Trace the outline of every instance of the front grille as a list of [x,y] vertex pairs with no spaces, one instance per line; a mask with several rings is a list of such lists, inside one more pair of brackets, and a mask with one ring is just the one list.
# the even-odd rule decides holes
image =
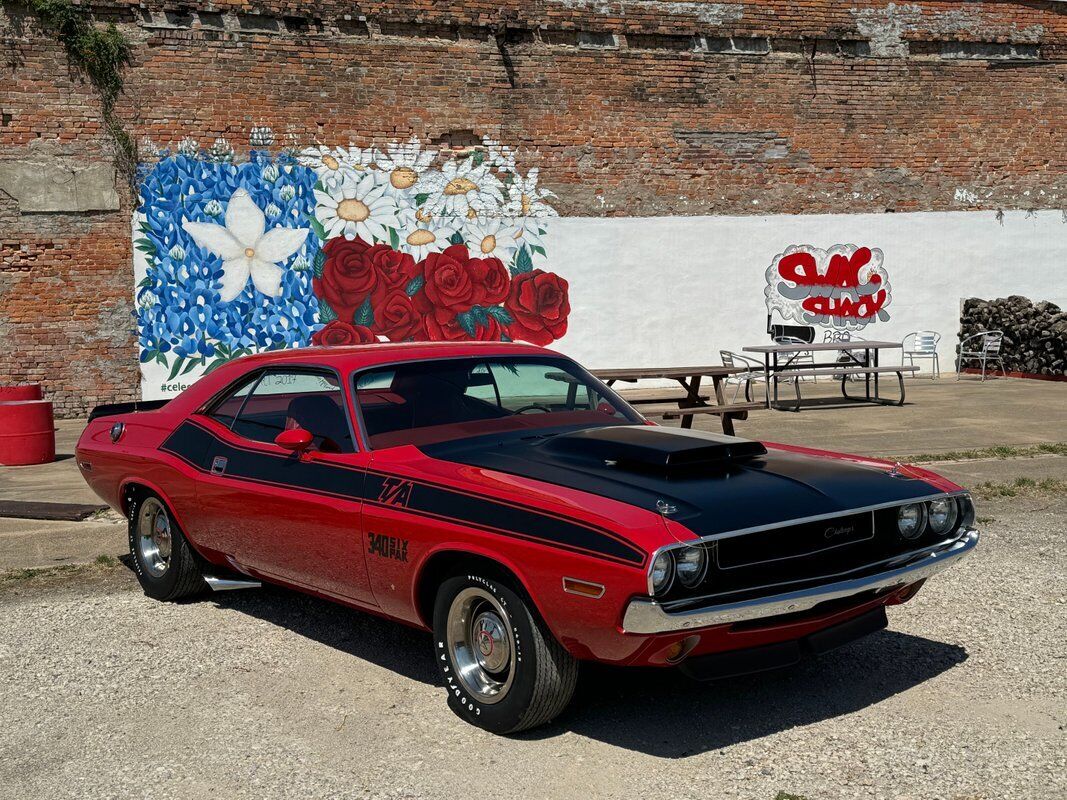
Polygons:
[[872,511],[823,521],[805,523],[719,540],[711,550],[719,570],[729,570],[766,564],[785,559],[824,554],[841,547],[854,548],[874,537],[874,517]]
[[845,576],[852,577],[883,570],[883,563],[908,553],[934,547],[958,536],[959,527],[947,534],[937,535],[928,530],[919,539],[907,540],[899,535],[896,520],[896,507],[850,514],[818,521],[801,523],[719,539],[699,545],[707,550],[708,568],[704,579],[694,588],[684,588],[677,580],[661,601],[684,606],[690,598],[699,605],[706,605],[709,601],[732,602],[815,586]]

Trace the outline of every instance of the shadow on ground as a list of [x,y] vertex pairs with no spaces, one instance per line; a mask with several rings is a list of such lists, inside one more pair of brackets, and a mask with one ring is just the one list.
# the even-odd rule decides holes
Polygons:
[[[578,690],[569,710],[556,723],[518,737],[532,739],[548,738],[570,731],[620,747],[664,758],[682,758],[858,711],[914,687],[963,662],[968,656],[961,647],[894,631],[882,631],[821,657],[807,660],[795,668],[705,684],[694,682],[674,670],[614,668],[591,663],[584,664]],[[280,626],[325,645],[429,685],[438,685],[429,634],[396,623],[288,590],[269,586],[257,591],[221,593],[210,598],[217,604]]]

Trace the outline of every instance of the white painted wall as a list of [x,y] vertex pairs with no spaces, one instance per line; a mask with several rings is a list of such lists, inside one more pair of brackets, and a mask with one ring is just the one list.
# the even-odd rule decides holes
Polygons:
[[[930,328],[943,334],[940,352],[943,370],[952,370],[961,300],[966,297],[991,298],[1018,294],[1067,306],[1067,215],[1059,211],[1006,212],[998,222],[995,212],[963,212],[782,216],[615,218],[553,218],[548,236],[551,268],[569,281],[572,310],[567,335],[551,346],[592,368],[717,364],[720,349],[740,351],[743,345],[766,344],[765,272],[774,256],[795,243],[827,248],[841,242],[882,249],[893,290],[888,322],[873,322],[858,334],[868,339],[899,340],[910,331]],[[882,364],[896,363],[896,356],[883,358]]]

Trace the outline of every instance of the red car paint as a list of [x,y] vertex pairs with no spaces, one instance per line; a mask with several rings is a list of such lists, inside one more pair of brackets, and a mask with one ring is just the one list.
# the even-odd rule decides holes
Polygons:
[[[625,605],[634,596],[647,596],[648,557],[663,545],[699,538],[693,532],[655,512],[595,494],[528,478],[431,458],[410,444],[371,451],[359,426],[355,426],[358,453],[307,452],[298,457],[351,471],[353,481],[371,474],[386,476],[379,496],[362,501],[315,494],[301,489],[204,474],[161,447],[182,423],[190,421],[237,449],[292,458],[296,456],[276,444],[248,441],[199,411],[205,404],[242,375],[264,366],[326,366],[338,372],[350,419],[356,420],[351,373],[376,365],[444,357],[558,354],[526,345],[494,343],[431,343],[300,349],[246,357],[213,371],[160,409],[95,418],[84,431],[75,450],[85,481],[111,506],[125,514],[125,489],[135,483],[153,490],[164,500],[194,548],[209,562],[426,629],[430,621],[418,602],[429,559],[444,553],[474,554],[497,562],[516,577],[557,639],[576,657],[630,665],[665,665],[667,647],[695,633],[691,630],[655,635],[625,634],[620,626]],[[624,563],[535,540],[502,535],[452,519],[436,519],[407,512],[404,501],[407,481],[442,487],[518,509],[531,508],[558,519],[613,532],[644,554],[642,563]],[[915,590],[907,586],[851,607],[762,625],[723,625],[694,631],[701,636],[693,655],[732,650],[804,637],[882,605],[905,601]],[[766,445],[771,448],[893,469],[893,463],[785,445]],[[600,598],[563,592],[564,576],[605,586]],[[926,470],[915,471],[946,492],[960,488]],[[120,436],[112,442],[114,423],[123,423]]]

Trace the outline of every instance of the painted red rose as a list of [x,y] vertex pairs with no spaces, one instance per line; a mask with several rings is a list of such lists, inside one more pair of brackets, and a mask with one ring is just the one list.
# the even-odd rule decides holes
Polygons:
[[374,322],[371,328],[374,333],[383,334],[392,342],[425,339],[425,331],[422,314],[403,290],[395,289],[374,301]]
[[441,253],[431,253],[422,263],[425,281],[424,290],[426,298],[433,306],[433,313],[438,323],[443,325],[457,314],[468,310],[474,305],[478,296],[473,278],[472,271],[467,264],[471,260],[467,249],[463,244],[451,246]]
[[567,329],[567,319],[570,311],[567,281],[557,275],[536,269],[531,271],[518,274],[512,278],[510,291],[505,307],[513,317],[513,322],[509,327],[511,337],[540,345],[545,345],[563,336]]
[[312,335],[312,344],[324,346],[342,346],[377,342],[377,339],[371,330],[364,326],[356,325],[340,320],[334,320],[323,327]]
[[432,341],[501,341],[502,335],[509,332],[493,317],[487,317],[484,323],[475,323],[473,337],[465,330],[456,318],[441,322],[433,315],[425,318],[425,326],[426,338]]
[[313,280],[314,293],[332,308],[340,321],[352,322],[356,311],[376,288],[379,281],[379,273],[371,259],[366,256],[373,248],[358,237],[352,240],[337,237],[328,241],[322,248],[326,256],[322,276]]
[[482,259],[471,259],[468,263],[468,268],[475,286],[475,305],[490,306],[504,301],[508,294],[511,279],[508,271],[501,260],[491,257]]
[[372,303],[375,308],[395,289],[403,290],[418,273],[419,269],[414,259],[410,254],[402,253],[382,244],[378,244],[369,248],[363,257],[371,262],[378,275],[378,284],[372,296]]

